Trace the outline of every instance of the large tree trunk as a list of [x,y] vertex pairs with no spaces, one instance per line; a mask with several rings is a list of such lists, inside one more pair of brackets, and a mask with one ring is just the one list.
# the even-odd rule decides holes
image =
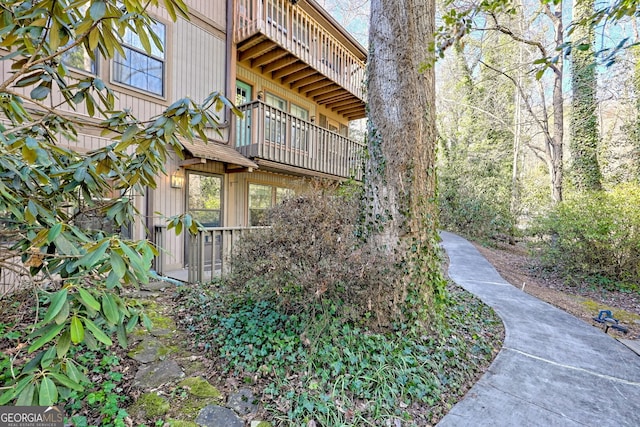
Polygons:
[[435,6],[433,0],[371,0],[370,43],[368,78],[369,121],[368,142],[369,155],[365,168],[365,216],[364,223],[368,237],[398,268],[396,279],[388,293],[392,310],[406,318],[425,315],[439,293],[442,283],[437,256],[435,153],[435,99],[434,71],[431,65],[432,55],[428,50],[433,38],[435,24],[434,17]]
[[[571,141],[569,145],[572,159],[570,174],[571,180],[578,190],[602,190],[602,175],[598,160],[599,131],[596,111],[597,107],[596,92],[596,74],[594,60],[594,31],[592,27],[587,25],[575,25],[572,37],[573,48],[571,53],[572,65],[572,100]],[[587,20],[594,12],[594,0],[574,0],[574,21]]]

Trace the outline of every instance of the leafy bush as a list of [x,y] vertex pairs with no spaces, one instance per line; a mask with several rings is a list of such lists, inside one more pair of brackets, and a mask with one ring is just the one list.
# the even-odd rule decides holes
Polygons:
[[324,187],[290,199],[271,209],[266,215],[270,228],[253,232],[238,242],[234,256],[233,270],[229,280],[230,286],[237,291],[250,295],[254,298],[274,301],[289,312],[303,311],[315,302],[325,299],[346,302],[345,306],[354,311],[353,315],[359,318],[366,313],[375,313],[377,319],[384,323],[386,305],[384,303],[389,268],[388,262],[377,255],[376,251],[363,245],[357,237],[358,198],[342,196],[331,188]]
[[440,216],[439,220],[442,227],[448,230],[461,233],[472,238],[483,240],[491,240],[509,238],[513,236],[514,230],[514,219],[505,200],[499,201],[482,192],[477,192],[470,188],[462,187],[441,186],[439,197]]
[[[83,393],[82,366],[68,356],[75,347],[84,345],[93,350],[112,346],[114,335],[122,346],[126,346],[126,336],[142,316],[139,310],[120,297],[122,289],[150,281],[151,261],[159,252],[149,241],[127,239],[114,232],[139,220],[135,195],[147,188],[156,188],[157,177],[165,172],[167,158],[182,155],[182,140],[208,139],[208,130],[220,131],[220,115],[224,105],[241,114],[225,97],[214,91],[200,105],[188,98],[179,99],[156,116],[136,118],[131,110],[118,110],[114,92],[100,78],[69,72],[64,56],[83,46],[95,61],[112,59],[116,53],[124,54],[121,45],[124,35],[133,30],[149,55],[159,39],[153,31],[154,21],[147,13],[148,5],[157,6],[157,0],[147,2],[93,1],[54,2],[47,8],[42,1],[5,0],[0,9],[0,44],[13,54],[4,56],[6,70],[0,89],[0,270],[15,274],[16,280],[40,290],[39,313],[10,360],[0,359],[0,404],[52,406],[69,392]],[[112,141],[88,152],[74,145],[81,124],[68,113],[74,111],[82,111],[90,117],[91,128]],[[189,14],[182,0],[165,0],[163,4],[174,23],[178,14],[186,18]],[[168,228],[197,230],[197,225],[188,214],[169,219]],[[0,297],[0,312],[5,314],[5,300]]]
[[636,184],[623,184],[606,191],[572,195],[554,209],[548,216],[539,219],[531,233],[536,237],[534,244],[539,252],[541,262],[546,268],[563,270],[567,275],[578,275],[581,279],[588,276],[591,283],[598,283],[608,288],[637,289],[637,284],[640,280],[640,204],[640,186]]

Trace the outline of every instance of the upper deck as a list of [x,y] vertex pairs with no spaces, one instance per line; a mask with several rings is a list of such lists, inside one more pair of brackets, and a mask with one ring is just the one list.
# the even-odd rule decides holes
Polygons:
[[238,0],[234,18],[234,38],[237,48],[237,58],[239,62],[266,75],[275,80],[350,120],[362,118],[366,116],[363,85],[365,71],[366,51],[324,11],[312,0],[294,5],[291,0]]

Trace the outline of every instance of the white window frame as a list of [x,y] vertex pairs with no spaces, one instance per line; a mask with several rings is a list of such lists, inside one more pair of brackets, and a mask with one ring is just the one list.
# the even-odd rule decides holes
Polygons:
[[[122,57],[117,51],[112,62],[112,80],[116,83],[157,96],[162,97],[166,97],[166,74],[167,62],[166,58],[167,36],[167,27],[163,22],[156,21],[153,25],[153,31],[160,37],[162,44],[162,50],[157,48],[154,43],[151,43],[152,49],[151,55],[147,53],[142,46],[138,37],[134,32],[127,28],[123,39],[122,48],[128,53],[126,58]],[[134,58],[143,59],[147,61],[147,68],[135,70]],[[159,77],[149,71],[154,69],[149,67],[150,60],[159,65],[160,69]],[[155,91],[153,86],[150,82],[149,78],[158,79],[160,82],[160,89]],[[141,76],[146,76],[146,84],[136,84],[135,79]],[[129,71],[128,75],[125,71]]]

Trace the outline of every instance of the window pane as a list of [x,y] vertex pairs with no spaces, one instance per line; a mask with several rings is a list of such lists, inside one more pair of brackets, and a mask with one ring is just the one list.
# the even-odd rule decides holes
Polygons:
[[267,225],[265,218],[265,213],[267,209],[273,206],[273,203],[280,203],[294,195],[294,191],[288,188],[284,188],[266,185],[250,184],[249,187],[249,224],[252,226]]
[[[164,53],[152,43],[152,57],[145,52],[137,35],[127,28],[123,39],[125,46],[123,46],[126,55],[126,59],[116,53],[114,60],[114,80],[118,82],[159,95],[164,95],[164,90],[163,80],[164,78]],[[166,29],[164,25],[160,23],[153,24],[154,31],[160,39],[163,47],[165,46]]]
[[282,203],[284,201],[294,196],[294,191],[291,189],[287,188],[283,188],[277,187],[276,190],[276,204]]
[[162,50],[158,49],[156,45],[151,40],[152,51],[152,55],[163,60],[165,57],[164,49],[166,45],[165,26],[160,23],[154,23],[152,26],[154,32],[159,38],[161,42]]
[[78,45],[66,52],[62,56],[62,60],[65,65],[94,74],[97,74],[97,69],[96,64],[91,58],[83,45]]
[[195,219],[201,222],[204,226],[215,227],[221,225],[221,197],[222,179],[219,177],[194,174],[189,174],[188,201],[188,209]]
[[254,184],[249,184],[249,223],[251,226],[264,225],[265,223],[264,215],[267,208],[271,207],[272,199],[272,187],[270,186]]

